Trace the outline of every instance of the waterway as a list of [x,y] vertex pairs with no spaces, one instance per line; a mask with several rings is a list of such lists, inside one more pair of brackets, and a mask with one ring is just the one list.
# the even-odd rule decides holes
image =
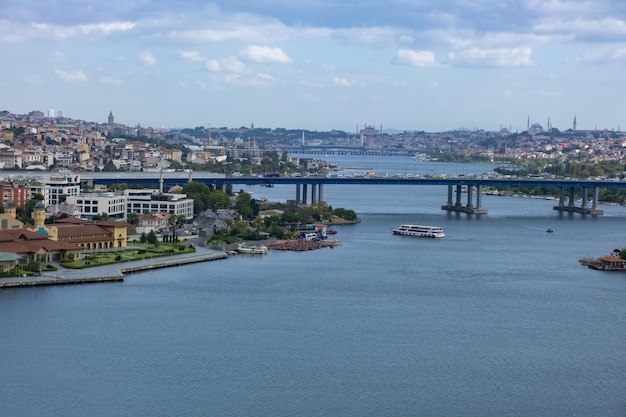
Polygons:
[[[264,256],[235,256],[225,260],[129,275],[123,283],[0,290],[1,416],[478,416],[626,416],[626,274],[600,272],[578,265],[579,258],[603,255],[626,245],[626,208],[602,205],[605,215],[596,217],[553,212],[554,201],[508,197],[483,196],[483,205],[490,213],[479,217],[441,211],[447,195],[447,187],[425,186],[404,187],[325,186],[324,197],[332,206],[355,209],[363,221],[356,225],[336,227],[343,246],[301,253],[273,251]],[[389,229],[405,222],[443,226],[447,237],[437,240],[393,236]],[[255,197],[293,199],[295,187],[279,186],[272,188],[250,187]],[[352,166],[410,164],[407,157],[372,157],[368,160],[352,160]],[[440,164],[438,171],[483,170],[489,166],[466,167]]]

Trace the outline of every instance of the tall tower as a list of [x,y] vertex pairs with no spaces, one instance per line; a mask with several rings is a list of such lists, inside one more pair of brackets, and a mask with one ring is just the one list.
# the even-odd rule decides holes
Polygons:
[[37,228],[43,228],[45,223],[45,206],[42,202],[38,202],[35,206],[32,215],[34,222],[34,226]]
[[112,112],[111,110],[108,116],[108,124],[112,125],[113,123],[114,125],[114,117]]
[[574,116],[573,123],[573,130],[576,131],[577,123],[576,116]]
[[530,130],[530,119],[528,116],[527,123],[527,132],[531,131]]
[[11,200],[7,200],[5,203],[5,213],[15,220],[16,217],[16,208],[15,203]]

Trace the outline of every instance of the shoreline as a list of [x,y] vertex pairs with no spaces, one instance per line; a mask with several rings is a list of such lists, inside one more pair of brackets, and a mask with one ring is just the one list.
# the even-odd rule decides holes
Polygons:
[[196,247],[196,252],[191,254],[171,255],[169,259],[154,263],[154,259],[135,261],[124,263],[125,267],[120,267],[120,264],[113,264],[74,270],[61,267],[52,273],[44,273],[38,276],[0,278],[0,289],[25,287],[59,285],[68,285],[110,282],[123,282],[126,275],[156,269],[179,266],[195,263],[225,259],[229,257],[226,252]]

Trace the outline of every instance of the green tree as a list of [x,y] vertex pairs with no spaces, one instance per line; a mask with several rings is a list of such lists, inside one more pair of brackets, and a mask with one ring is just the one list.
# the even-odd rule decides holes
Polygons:
[[119,171],[118,169],[112,161],[108,161],[105,165],[102,170],[104,172],[115,172]]
[[209,197],[211,193],[211,189],[206,185],[202,183],[194,181],[191,181],[183,186],[183,193],[187,195],[190,198],[194,200],[194,213],[200,213],[208,209],[210,205],[209,202]]
[[254,211],[251,205],[252,201],[252,197],[251,194],[244,192],[240,192],[236,198],[235,207],[238,212],[242,217],[244,219],[248,220],[252,220],[254,215]]
[[139,224],[139,217],[138,213],[132,212],[127,214],[127,222],[130,224],[135,225],[135,226]]
[[226,209],[230,207],[231,201],[229,196],[225,192],[216,190],[211,192],[208,198],[208,208],[214,211],[218,209]]
[[158,240],[154,230],[150,230],[146,237],[146,241],[148,244],[157,245],[158,245]]

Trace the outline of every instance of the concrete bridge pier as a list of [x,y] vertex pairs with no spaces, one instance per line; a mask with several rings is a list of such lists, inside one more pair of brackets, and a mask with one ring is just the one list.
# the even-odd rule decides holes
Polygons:
[[598,187],[593,187],[592,207],[588,208],[588,187],[584,187],[582,190],[582,202],[580,207],[575,206],[574,187],[568,187],[568,204],[565,206],[564,189],[566,187],[559,187],[559,201],[558,205],[553,207],[554,210],[568,212],[596,215],[603,215],[603,210],[597,208],[598,198]]
[[[307,184],[296,184],[296,192],[295,201],[296,205],[307,205],[308,191]],[[311,205],[316,204],[323,200],[323,183],[317,184],[311,184]]]
[[462,208],[461,197],[462,191],[462,187],[459,183],[457,186],[456,184],[456,199],[455,208],[460,209]]
[[477,185],[477,198],[476,205],[473,204],[473,186],[468,185],[467,192],[467,203],[464,207],[461,202],[462,184],[456,184],[456,201],[453,205],[452,201],[453,185],[448,185],[448,203],[442,206],[442,210],[461,212],[472,214],[487,214],[487,210],[483,209],[481,205],[481,195],[482,187]]

